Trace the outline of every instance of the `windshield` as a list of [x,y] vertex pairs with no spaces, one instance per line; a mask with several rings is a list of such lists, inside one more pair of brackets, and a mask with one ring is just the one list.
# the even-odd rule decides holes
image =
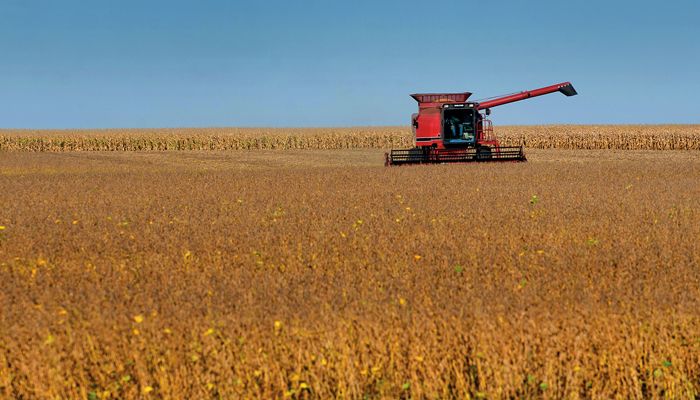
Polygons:
[[475,110],[471,109],[448,109],[444,111],[444,121],[443,125],[444,137],[445,140],[460,140],[473,141],[475,134]]

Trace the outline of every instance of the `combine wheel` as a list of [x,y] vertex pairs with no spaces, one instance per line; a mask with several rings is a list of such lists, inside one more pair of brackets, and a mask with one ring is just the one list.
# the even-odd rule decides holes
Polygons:
[[490,147],[480,147],[477,149],[477,153],[476,158],[479,160],[484,160],[491,159],[492,157],[492,152]]

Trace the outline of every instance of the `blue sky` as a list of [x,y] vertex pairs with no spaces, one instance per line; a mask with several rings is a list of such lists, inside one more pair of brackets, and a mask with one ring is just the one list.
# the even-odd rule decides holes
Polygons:
[[0,128],[85,128],[120,127],[406,125],[417,104],[407,95],[423,91],[473,91],[475,99],[571,80],[581,95],[569,98],[555,94],[493,109],[495,124],[587,123],[700,123],[700,4],[697,0],[675,1],[452,1],[335,1],[329,0],[269,1],[45,0],[0,0]]

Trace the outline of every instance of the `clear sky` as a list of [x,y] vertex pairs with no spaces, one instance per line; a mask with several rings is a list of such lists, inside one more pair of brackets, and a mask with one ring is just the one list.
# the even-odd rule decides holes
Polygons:
[[700,123],[700,0],[665,1],[563,0],[528,1],[290,0],[245,1],[113,0],[0,0],[0,128],[190,127],[205,126],[327,126],[407,124],[417,106],[408,94],[423,91],[472,91],[476,99],[572,80],[580,95],[569,99],[558,93],[493,109],[495,124],[587,123]]

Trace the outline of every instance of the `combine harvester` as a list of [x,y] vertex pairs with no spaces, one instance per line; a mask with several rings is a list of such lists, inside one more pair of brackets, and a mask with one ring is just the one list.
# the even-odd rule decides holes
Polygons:
[[527,161],[522,146],[501,146],[493,131],[492,122],[487,118],[490,114],[490,108],[559,91],[567,96],[577,95],[576,91],[570,82],[565,82],[554,85],[495,98],[481,102],[467,102],[472,93],[446,93],[412,94],[411,96],[418,102],[419,112],[412,115],[412,129],[415,140],[415,147],[411,149],[392,150],[386,154],[385,166],[395,165],[435,163],[451,163],[511,161]]

